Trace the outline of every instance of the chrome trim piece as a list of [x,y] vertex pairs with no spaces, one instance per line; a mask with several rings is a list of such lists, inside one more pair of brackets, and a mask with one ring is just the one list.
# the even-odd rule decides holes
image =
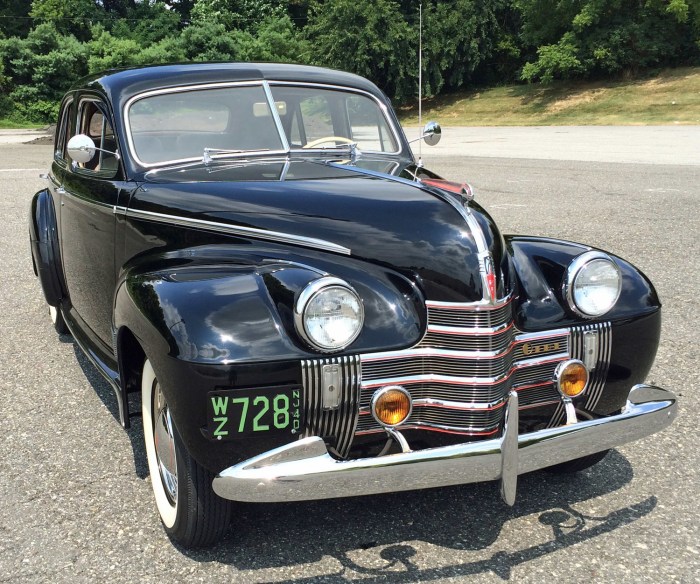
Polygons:
[[610,322],[605,322],[573,327],[571,332],[572,346],[571,354],[573,358],[583,360],[585,356],[585,350],[584,339],[587,332],[593,330],[597,331],[599,340],[596,365],[594,369],[590,371],[589,385],[587,389],[588,397],[583,407],[590,411],[595,409],[602,395],[609,368],[612,349],[612,327]]
[[504,428],[503,435],[501,439],[501,456],[500,491],[503,501],[510,506],[514,505],[516,497],[518,470],[518,452],[519,448],[518,431],[519,420],[518,399],[517,391],[509,394],[508,404],[504,418]]
[[[515,363],[505,372],[496,376],[464,376],[437,374],[432,373],[416,375],[396,376],[385,378],[369,380],[367,370],[363,380],[363,389],[396,382],[401,384],[431,381],[457,385],[491,385],[500,383],[509,379],[518,370],[544,364],[558,363],[568,358],[568,354],[562,353],[554,355],[548,355],[544,357],[538,357]],[[363,366],[367,369],[373,362],[362,355]],[[401,363],[401,359],[391,361],[393,363]],[[454,359],[458,364],[460,359]]]
[[283,127],[275,101],[271,91],[269,84],[265,79],[262,84],[271,112],[274,121],[285,152],[290,150],[290,145]]
[[[612,309],[619,298],[622,286],[620,269],[610,256],[600,251],[587,251],[576,257],[568,266],[565,279],[562,286],[563,295],[566,299],[569,307],[575,314],[583,318],[594,318],[601,317]],[[580,309],[576,304],[573,297],[573,289],[576,279],[581,271],[588,264],[597,260],[604,260],[612,266],[617,274],[618,279],[617,292],[614,300],[608,309],[602,313],[592,314],[587,313]]]
[[132,218],[206,230],[231,235],[236,235],[273,242],[304,246],[314,249],[347,255],[351,255],[350,249],[328,241],[309,237],[261,229],[192,218],[124,208],[115,206],[112,212]]
[[642,438],[666,428],[675,418],[677,411],[676,396],[669,391],[646,385],[637,385],[631,389],[626,405],[620,414],[525,434],[517,435],[517,396],[510,394],[508,408],[508,426],[500,438],[370,458],[339,461],[330,455],[321,436],[312,436],[267,452],[224,470],[215,477],[212,485],[215,492],[225,499],[252,502],[276,502],[313,500],[394,492],[495,480],[501,480],[504,499],[509,503],[514,500],[517,476],[529,472],[592,454]]
[[[294,311],[294,320],[296,331],[313,349],[327,353],[336,352],[344,349],[354,342],[359,335],[364,325],[364,308],[362,300],[355,290],[345,281],[336,277],[326,276],[310,282],[301,292],[295,304]],[[357,301],[359,308],[359,325],[353,335],[341,345],[335,346],[325,346],[321,345],[311,337],[306,328],[305,317],[305,311],[310,301],[318,294],[325,290],[338,288],[351,293]]]
[[[342,457],[347,456],[357,425],[359,414],[359,389],[361,374],[361,364],[358,356],[350,357],[334,357],[317,360],[302,360],[301,366],[305,405],[305,431],[303,436],[322,436],[327,438],[337,454]],[[323,367],[329,365],[337,365],[339,369],[338,374],[338,407],[333,409],[324,409],[323,404]]]
[[321,402],[323,410],[329,410],[338,408],[340,404],[340,366],[337,364],[326,364],[321,367]]
[[[610,322],[603,322],[577,326],[570,329],[570,344],[569,353],[572,359],[584,360],[586,358],[585,343],[584,339],[587,332],[594,331],[598,333],[597,354],[595,358],[595,367],[589,369],[589,381],[582,407],[588,411],[594,411],[603,393],[610,363],[612,347],[612,326]],[[554,427],[559,425],[564,421],[564,405],[560,403],[549,422],[548,427]]]

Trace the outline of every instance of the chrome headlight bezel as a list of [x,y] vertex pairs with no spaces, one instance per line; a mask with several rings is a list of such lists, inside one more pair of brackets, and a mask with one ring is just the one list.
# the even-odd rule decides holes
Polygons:
[[[622,276],[619,268],[610,256],[602,252],[596,251],[588,251],[575,258],[568,266],[563,288],[563,293],[570,309],[579,316],[588,319],[602,316],[609,312],[616,304],[621,292],[622,284]],[[579,278],[585,277],[587,271],[591,270],[596,265],[600,265],[601,261],[606,264],[613,270],[616,277],[616,287],[611,289],[612,293],[610,302],[602,309],[595,310],[588,306],[582,305],[581,299],[577,297],[576,286]]]
[[[361,298],[349,284],[340,278],[326,276],[311,282],[302,290],[295,304],[294,313],[294,320],[296,331],[305,342],[312,348],[320,352],[329,353],[341,351],[353,343],[361,333],[364,323],[364,308]],[[331,292],[341,290],[346,293],[350,293],[356,299],[358,310],[358,323],[352,335],[340,343],[331,344],[322,342],[313,336],[307,325],[307,316],[306,312],[309,304],[321,294],[333,293]]]

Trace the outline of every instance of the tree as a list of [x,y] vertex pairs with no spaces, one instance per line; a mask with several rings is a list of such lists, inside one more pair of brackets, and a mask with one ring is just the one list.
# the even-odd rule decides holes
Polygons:
[[30,15],[37,21],[52,24],[56,30],[65,35],[74,35],[81,40],[85,40],[89,38],[91,23],[100,15],[94,0],[32,0]]
[[59,103],[63,95],[74,81],[87,73],[87,47],[71,35],[61,35],[51,23],[43,23],[34,28],[25,39],[12,38],[0,41],[0,63],[4,63],[4,69],[0,75],[6,79],[5,84],[9,92],[9,97],[13,104],[13,110],[9,115],[17,120],[35,122],[55,121]]
[[329,0],[323,3],[317,0],[310,5],[308,21],[305,31],[310,44],[310,59],[317,64],[347,70],[371,79],[388,94],[400,101],[405,101],[417,94],[417,30],[410,27],[402,14],[398,3],[392,0],[377,0],[371,3],[358,2],[354,0]]
[[207,22],[223,25],[227,30],[237,29],[255,31],[259,25],[268,20],[281,18],[287,15],[286,3],[282,0],[195,0],[191,13],[192,20],[195,24]]
[[31,19],[29,18],[30,4],[24,0],[0,0],[0,38],[13,36],[24,37],[28,33],[31,28]]
[[696,62],[700,55],[697,28],[693,31],[691,16],[700,13],[697,0],[588,0],[580,1],[568,0],[559,2],[555,0],[514,0],[522,15],[522,39],[536,54],[524,65],[521,78],[529,81],[541,80],[546,82],[556,78],[568,78],[580,76],[606,76],[618,74],[635,74],[642,70],[660,66]]

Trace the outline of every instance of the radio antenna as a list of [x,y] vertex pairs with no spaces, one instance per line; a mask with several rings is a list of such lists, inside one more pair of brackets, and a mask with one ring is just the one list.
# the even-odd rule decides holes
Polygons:
[[418,79],[419,83],[418,92],[418,117],[419,127],[418,129],[419,133],[419,152],[418,167],[422,167],[422,139],[423,135],[422,122],[422,1],[419,4],[419,53],[418,57],[419,65]]

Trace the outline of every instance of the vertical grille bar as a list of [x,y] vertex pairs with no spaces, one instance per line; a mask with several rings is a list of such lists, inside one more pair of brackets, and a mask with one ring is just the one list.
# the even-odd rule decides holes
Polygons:
[[[588,331],[594,331],[598,333],[598,353],[595,367],[591,373],[587,395],[584,408],[590,411],[594,410],[602,396],[609,368],[612,348],[612,327],[610,322],[604,322],[572,327],[571,331],[570,352],[571,358],[584,360],[584,348],[583,343],[584,333]],[[563,422],[564,413],[563,406],[559,405],[547,427],[556,427]]]
[[[302,436],[321,436],[330,440],[329,446],[335,450],[339,456],[343,457],[347,456],[357,424],[359,413],[359,383],[361,375],[360,359],[357,355],[348,357],[338,357],[314,360],[303,360],[301,364],[305,393],[306,428]],[[336,364],[340,366],[341,381],[338,389],[341,393],[338,408],[324,410],[322,405],[323,379],[323,365]]]

